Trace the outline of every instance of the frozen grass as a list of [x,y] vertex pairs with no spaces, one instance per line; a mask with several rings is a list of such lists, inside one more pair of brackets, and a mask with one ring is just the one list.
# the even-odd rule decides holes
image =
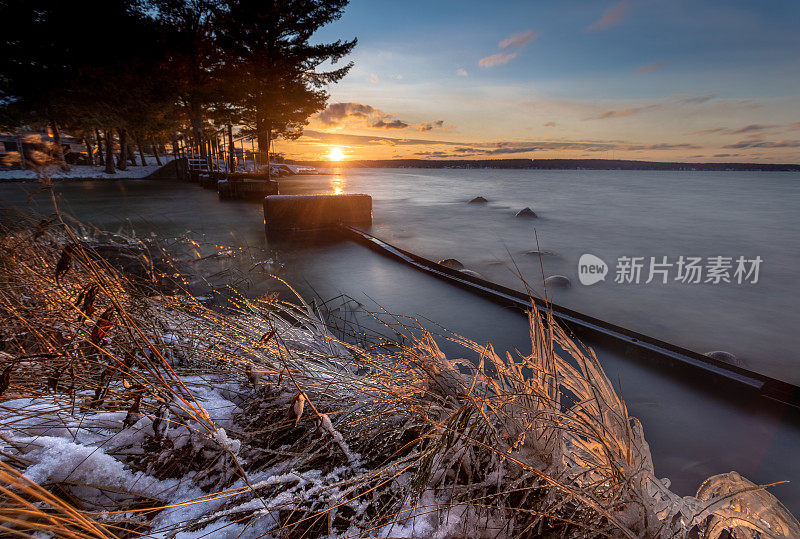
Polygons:
[[[695,497],[679,498],[669,490],[669,481],[656,477],[640,423],[629,415],[591,350],[572,340],[545,312],[530,312],[531,355],[500,355],[492,348],[455,336],[474,361],[446,359],[432,336],[420,329],[407,334],[403,345],[359,346],[336,339],[318,313],[299,298],[294,305],[269,297],[256,300],[235,299],[234,313],[212,310],[187,294],[169,295],[155,288],[165,275],[147,243],[114,235],[77,233],[57,219],[0,236],[0,305],[3,343],[0,392],[0,527],[8,535],[202,537],[519,537],[538,536],[595,537],[799,537],[800,525],[769,492],[732,472],[707,479]],[[139,261],[150,281],[132,283],[100,255],[118,248]]]

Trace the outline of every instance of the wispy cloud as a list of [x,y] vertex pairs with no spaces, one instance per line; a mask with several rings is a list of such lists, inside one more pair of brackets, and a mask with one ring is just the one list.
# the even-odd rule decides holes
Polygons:
[[632,0],[623,0],[607,9],[601,17],[586,28],[587,31],[591,31],[603,29],[619,24],[626,18],[632,4]]
[[663,61],[657,61],[659,62],[654,62],[640,67],[635,70],[636,74],[648,74],[656,71],[666,66],[668,64]]
[[508,54],[498,53],[484,58],[479,61],[479,65],[482,67],[491,67],[508,63],[517,56],[517,52],[513,52]]
[[761,131],[778,127],[775,125],[752,124],[733,130],[728,131],[731,134],[740,134]]
[[529,42],[539,37],[539,34],[533,29],[527,31],[515,34],[503,40],[499,43],[499,47],[504,50],[513,47],[520,47],[525,45]]
[[462,68],[460,68],[456,70],[456,75],[463,77],[467,77],[468,76],[468,72],[464,69]]
[[717,94],[711,93],[707,93],[705,94],[688,96],[680,99],[680,103],[687,104],[702,104],[707,102],[717,97]]
[[599,115],[583,118],[584,121],[624,117],[635,115],[645,111],[654,109],[659,107],[659,105],[648,105],[650,106],[639,107],[635,107],[620,109],[610,110],[603,112]]
[[552,121],[550,121],[543,124],[546,127],[554,127],[556,126],[556,122]]
[[622,145],[617,149],[630,151],[651,150],[664,150],[687,149],[701,149],[703,146],[687,143],[658,143],[660,144],[642,145]]
[[712,128],[710,129],[706,129],[693,132],[692,134],[701,135],[705,135],[719,133],[726,132],[729,130],[725,128]]
[[531,41],[537,38],[539,34],[535,31],[531,29],[520,33],[514,34],[499,42],[499,48],[503,51],[514,51],[512,52],[502,52],[480,59],[478,63],[480,67],[491,67],[499,65],[506,64],[512,60],[517,56],[519,51]]
[[745,140],[729,145],[722,146],[726,149],[760,148],[796,148],[800,147],[800,140],[785,140],[773,141],[751,140]]
[[719,127],[696,131],[693,133],[701,135],[716,134],[733,135],[749,133],[755,133],[776,128],[781,126],[771,124],[751,124],[735,129]]

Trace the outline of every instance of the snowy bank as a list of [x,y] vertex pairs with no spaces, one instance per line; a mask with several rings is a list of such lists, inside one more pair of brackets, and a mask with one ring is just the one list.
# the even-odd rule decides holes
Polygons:
[[[127,170],[116,170],[114,174],[107,174],[103,166],[72,165],[67,172],[58,167],[48,167],[47,176],[53,180],[74,180],[97,179],[140,179],[145,178],[163,166],[155,164],[154,157],[149,157],[147,166],[136,166],[128,165]],[[9,180],[36,180],[40,177],[36,170],[30,168],[26,170],[14,169],[0,169],[0,181]],[[164,165],[173,160],[172,156],[160,156]]]
[[[445,358],[431,335],[421,331],[408,335],[408,342],[363,348],[337,340],[307,303],[288,304],[273,297],[238,301],[235,312],[215,312],[190,296],[133,287],[96,252],[108,238],[85,237],[53,222],[0,238],[0,304],[4,342],[0,383],[0,476],[10,487],[0,493],[0,522],[16,531],[57,536],[64,528],[94,537],[143,534],[155,537],[520,537],[544,535],[571,537],[725,537],[798,537],[800,524],[769,492],[732,472],[708,479],[693,497],[680,497],[669,491],[669,481],[656,476],[641,424],[629,415],[592,351],[571,340],[546,313],[530,313],[532,354],[514,357],[463,339],[464,352],[475,360]],[[149,243],[131,239],[127,249],[137,249],[143,265],[160,272]]]

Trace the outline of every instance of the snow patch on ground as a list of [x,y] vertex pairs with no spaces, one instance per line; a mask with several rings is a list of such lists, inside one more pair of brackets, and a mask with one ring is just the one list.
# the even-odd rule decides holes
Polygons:
[[[128,166],[126,171],[118,170],[113,174],[106,174],[104,166],[70,166],[70,171],[63,171],[57,167],[50,167],[49,172],[50,177],[55,180],[74,179],[136,179],[145,178],[162,167],[154,163],[154,159],[150,157],[148,166]],[[0,180],[34,180],[38,179],[36,172],[32,170],[0,170]],[[166,164],[172,160],[171,156],[161,156],[162,163]]]

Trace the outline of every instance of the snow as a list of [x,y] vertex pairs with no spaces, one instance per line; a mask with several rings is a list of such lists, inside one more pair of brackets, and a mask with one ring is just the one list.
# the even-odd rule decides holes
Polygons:
[[[104,166],[87,166],[81,165],[70,166],[70,170],[65,172],[58,167],[50,167],[48,171],[52,180],[81,179],[139,179],[144,178],[161,168],[155,161],[153,157],[148,157],[148,166],[134,166],[128,165],[127,170],[118,170],[113,174],[106,174]],[[13,169],[9,170],[0,170],[0,180],[34,180],[38,179],[36,172],[30,169],[26,170]],[[161,156],[162,163],[166,164],[172,160],[172,156]]]

